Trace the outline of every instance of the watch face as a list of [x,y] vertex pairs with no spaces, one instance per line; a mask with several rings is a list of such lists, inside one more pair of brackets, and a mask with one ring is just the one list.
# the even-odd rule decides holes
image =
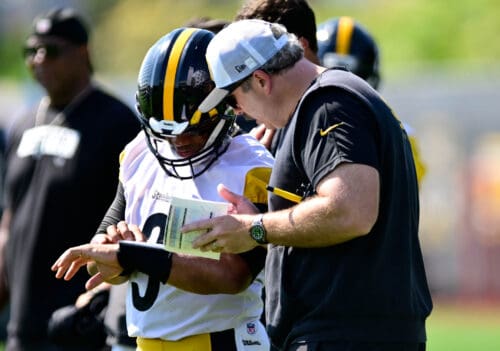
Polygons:
[[252,225],[249,230],[250,235],[257,243],[262,244],[267,244],[267,237],[266,239],[267,234],[264,226],[262,222],[262,219],[263,215],[261,214],[256,217],[252,223]]
[[263,240],[265,235],[265,229],[260,226],[253,226],[251,230],[252,237],[257,241]]

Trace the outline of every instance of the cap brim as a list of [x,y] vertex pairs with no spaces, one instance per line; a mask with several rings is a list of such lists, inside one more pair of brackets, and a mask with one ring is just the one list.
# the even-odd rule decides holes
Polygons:
[[217,88],[214,88],[210,93],[201,103],[198,108],[202,113],[204,113],[208,112],[218,105],[230,92],[229,90]]

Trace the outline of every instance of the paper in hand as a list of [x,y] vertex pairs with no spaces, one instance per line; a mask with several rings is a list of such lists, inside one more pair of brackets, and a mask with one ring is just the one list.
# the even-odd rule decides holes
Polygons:
[[183,253],[207,258],[220,259],[220,253],[208,251],[204,252],[198,249],[193,249],[192,242],[203,232],[199,231],[195,231],[187,233],[181,233],[180,228],[184,225],[198,220],[205,219],[227,214],[229,204],[224,202],[207,201],[198,199],[189,199],[172,197],[164,243],[167,250],[172,252]]

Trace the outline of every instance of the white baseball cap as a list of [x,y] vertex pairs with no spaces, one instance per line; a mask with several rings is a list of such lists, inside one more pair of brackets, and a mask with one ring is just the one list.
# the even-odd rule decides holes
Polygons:
[[208,112],[216,106],[229,94],[237,87],[237,83],[248,77],[255,71],[261,67],[271,59],[288,41],[288,35],[284,34],[279,38],[276,39],[271,29],[271,23],[262,20],[254,19],[235,21],[223,29],[212,39],[207,48],[206,57],[211,74],[216,86],[198,107],[201,112]]

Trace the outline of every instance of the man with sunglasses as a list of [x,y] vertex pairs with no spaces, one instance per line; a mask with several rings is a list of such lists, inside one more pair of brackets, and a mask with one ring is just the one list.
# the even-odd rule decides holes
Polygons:
[[117,183],[119,152],[141,129],[133,111],[122,102],[101,89],[92,80],[93,69],[88,49],[89,32],[81,17],[69,7],[49,11],[35,18],[31,34],[27,38],[23,52],[27,68],[46,94],[36,106],[15,120],[7,136],[7,167],[5,195],[5,210],[1,224],[3,248],[1,258],[1,267],[5,277],[1,284],[10,292],[10,319],[8,323],[7,350],[60,350],[47,338],[47,323],[53,312],[60,307],[75,303],[78,296],[84,291],[85,274],[81,274],[69,284],[58,282],[50,273],[51,264],[61,251],[71,246],[90,240],[114,195]]
[[194,247],[211,251],[210,243],[216,241],[222,252],[243,252],[267,243],[268,251],[265,269],[266,307],[266,327],[275,349],[292,351],[353,350],[424,350],[426,341],[425,322],[432,308],[418,236],[419,205],[417,177],[408,137],[400,122],[381,96],[363,79],[343,69],[326,69],[307,60],[296,37],[279,24],[254,19],[234,22],[219,32],[209,44],[206,56],[217,88],[199,105],[200,113],[209,110],[222,99],[232,95],[235,113],[245,113],[269,127],[283,128],[285,133],[278,150],[270,181],[269,213],[260,214],[250,208],[244,198],[235,194],[221,193],[236,206],[237,214],[230,214],[185,225],[181,232],[209,229],[194,242]]

